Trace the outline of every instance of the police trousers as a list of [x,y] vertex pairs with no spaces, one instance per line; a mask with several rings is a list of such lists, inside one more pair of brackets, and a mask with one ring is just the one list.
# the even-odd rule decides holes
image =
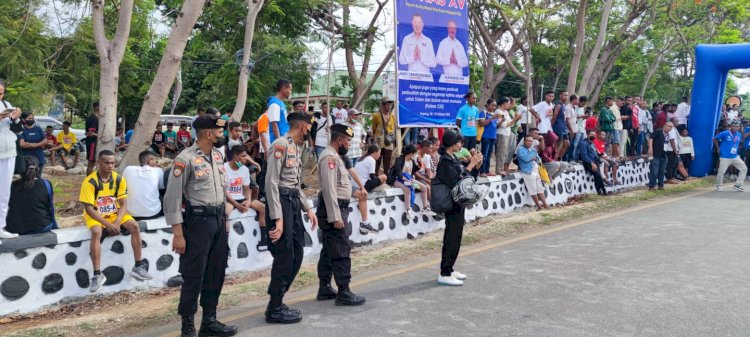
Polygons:
[[[344,224],[344,228],[340,229],[335,228],[332,222],[321,223],[320,227],[319,236],[322,246],[319,262],[317,268],[318,276],[322,285],[330,282],[333,277],[339,290],[348,289],[351,278],[351,262],[350,255],[352,247],[349,238],[352,232],[352,227],[348,220],[349,213],[348,208],[349,200],[339,200],[338,205]],[[321,197],[317,215],[319,221],[327,221],[327,216],[325,209],[325,205]]]
[[[268,288],[268,294],[272,296],[281,297],[287,292],[297,275],[301,266],[303,258],[304,236],[305,228],[304,230],[299,193],[298,189],[282,188],[280,190],[280,202],[282,210],[283,233],[277,242],[272,243],[270,237],[268,238],[269,246],[269,250],[273,257],[273,261],[271,273],[271,281]],[[267,204],[266,206],[266,224],[270,231],[275,229],[275,220],[270,219],[270,212]]]
[[190,316],[196,314],[198,298],[200,293],[200,304],[204,312],[215,312],[224,282],[228,258],[228,237],[225,227],[223,205],[216,207],[216,211],[206,211],[202,209],[188,209],[185,215],[185,220],[183,224],[183,233],[186,243],[185,253],[180,256],[179,270],[184,280],[181,290],[178,312],[181,316]]

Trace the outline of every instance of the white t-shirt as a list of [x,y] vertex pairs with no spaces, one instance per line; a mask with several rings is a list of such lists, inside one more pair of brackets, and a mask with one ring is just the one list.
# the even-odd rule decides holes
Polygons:
[[551,115],[553,111],[553,104],[543,101],[538,103],[532,108],[539,116],[541,120],[538,126],[539,131],[542,135],[548,132],[552,129],[551,120]]
[[424,175],[425,177],[429,177],[429,174],[432,170],[432,162],[430,154],[426,153],[421,157],[421,166],[419,170],[418,170],[420,174]]
[[329,141],[329,135],[328,130],[332,125],[332,120],[330,115],[325,117],[321,115],[322,117],[316,118],[317,126],[316,125],[317,131],[315,139],[315,146],[327,147]]
[[511,128],[510,122],[513,120],[510,117],[509,112],[501,109],[497,109],[493,115],[494,116],[500,115],[501,116],[497,121],[497,125],[496,134],[504,136],[510,136],[511,131],[510,126]]
[[335,124],[346,124],[346,123],[348,119],[348,114],[347,110],[343,108],[339,109],[335,107],[330,111],[333,116]]
[[577,133],[578,131],[578,127],[576,110],[575,109],[572,105],[568,103],[565,107],[565,112],[566,124],[572,129],[572,133]]
[[694,155],[694,150],[693,141],[692,137],[689,136],[685,137],[680,136],[680,154],[689,154]]
[[622,131],[624,127],[622,122],[620,108],[615,104],[613,104],[610,108],[610,109],[615,117],[614,128],[615,130]]
[[528,110],[528,109],[525,105],[521,104],[519,104],[517,109],[517,113],[522,115],[522,117],[519,121],[520,123],[525,124],[529,124],[531,121],[533,117]]
[[230,197],[234,200],[240,200],[245,199],[243,188],[243,186],[249,186],[251,180],[249,170],[246,166],[240,167],[239,169],[235,170],[232,169],[230,163],[225,163],[224,166],[226,172],[225,175],[226,189]]
[[150,217],[156,215],[162,210],[161,202],[159,198],[159,189],[164,189],[164,172],[161,168],[148,166],[129,166],[125,168],[122,175],[127,183],[128,189],[128,213],[136,217]]
[[575,109],[577,132],[581,133],[585,133],[585,126],[586,118],[579,118],[580,117],[585,117],[585,108],[576,106]]
[[[376,162],[371,156],[367,156],[361,160],[356,162],[354,168],[360,180],[363,184],[370,179],[370,174],[375,174]],[[350,178],[353,186],[357,186],[353,178]]]

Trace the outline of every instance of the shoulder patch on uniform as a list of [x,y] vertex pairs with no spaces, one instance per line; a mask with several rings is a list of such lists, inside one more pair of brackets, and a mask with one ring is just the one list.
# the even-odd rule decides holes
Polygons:
[[186,165],[184,162],[177,160],[175,160],[173,164],[173,174],[176,178],[177,177],[181,176],[185,169]]
[[277,159],[281,158],[283,155],[285,151],[285,148],[281,146],[275,146],[274,149],[274,157]]
[[334,169],[336,166],[336,158],[334,157],[329,156],[327,159],[328,159],[328,165],[329,169]]

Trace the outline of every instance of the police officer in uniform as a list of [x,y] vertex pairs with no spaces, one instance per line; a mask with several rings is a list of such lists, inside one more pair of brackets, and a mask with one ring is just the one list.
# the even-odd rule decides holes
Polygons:
[[287,133],[272,143],[267,155],[267,170],[265,179],[267,200],[266,209],[266,223],[269,230],[268,235],[270,244],[269,249],[274,259],[271,272],[271,280],[268,290],[270,300],[265,313],[267,323],[299,323],[303,318],[298,310],[290,308],[283,304],[283,297],[293,282],[302,264],[305,230],[303,226],[302,211],[306,211],[311,221],[313,231],[317,226],[317,219],[309,204],[301,186],[302,179],[301,164],[301,149],[297,144],[309,137],[312,124],[311,118],[303,113],[290,113],[287,118],[290,125]]
[[[331,127],[331,140],[325,150],[321,153],[318,164],[318,171],[320,184],[319,203],[317,210],[317,216],[321,220],[322,242],[322,248],[317,269],[320,282],[320,288],[317,296],[317,300],[336,299],[335,304],[353,306],[360,305],[365,302],[365,298],[352,293],[349,287],[351,276],[351,246],[349,238],[352,231],[352,227],[348,220],[348,209],[352,194],[352,189],[348,167],[343,159],[348,151],[353,134],[353,130],[347,125],[337,124]],[[334,291],[330,284],[332,274],[335,279],[338,291]]]
[[198,135],[195,143],[181,152],[174,161],[164,200],[165,221],[173,227],[173,251],[180,255],[180,263],[179,270],[184,280],[181,290],[178,311],[182,318],[182,337],[196,337],[194,318],[200,293],[200,304],[203,309],[203,317],[199,332],[199,336],[234,336],[237,332],[236,326],[227,326],[216,320],[216,310],[218,301],[224,282],[228,256],[228,234],[225,227],[224,204],[225,200],[223,155],[218,148],[224,145],[223,128],[225,121],[213,115],[203,115],[194,120],[193,127]]

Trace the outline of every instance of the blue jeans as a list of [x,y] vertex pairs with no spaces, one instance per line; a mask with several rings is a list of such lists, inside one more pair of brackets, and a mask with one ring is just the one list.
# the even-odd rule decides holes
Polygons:
[[491,156],[494,151],[494,147],[495,145],[496,139],[481,138],[481,151],[483,156],[483,160],[482,165],[480,169],[480,173],[489,173],[490,162]]
[[571,143],[571,147],[566,153],[563,160],[566,161],[580,160],[580,151],[581,151],[579,146],[586,135],[582,132],[577,132],[574,137]]
[[648,186],[652,188],[658,184],[659,188],[664,185],[664,181],[667,164],[667,158],[658,158],[654,157],[650,162],[649,175],[649,181]]
[[647,131],[644,131],[639,133],[636,145],[636,155],[641,155],[645,152],[643,152],[643,147],[646,142],[646,140],[649,135]]
[[414,127],[410,129],[410,130],[406,135],[404,139],[404,145],[414,144],[415,146],[418,142],[419,128]]

